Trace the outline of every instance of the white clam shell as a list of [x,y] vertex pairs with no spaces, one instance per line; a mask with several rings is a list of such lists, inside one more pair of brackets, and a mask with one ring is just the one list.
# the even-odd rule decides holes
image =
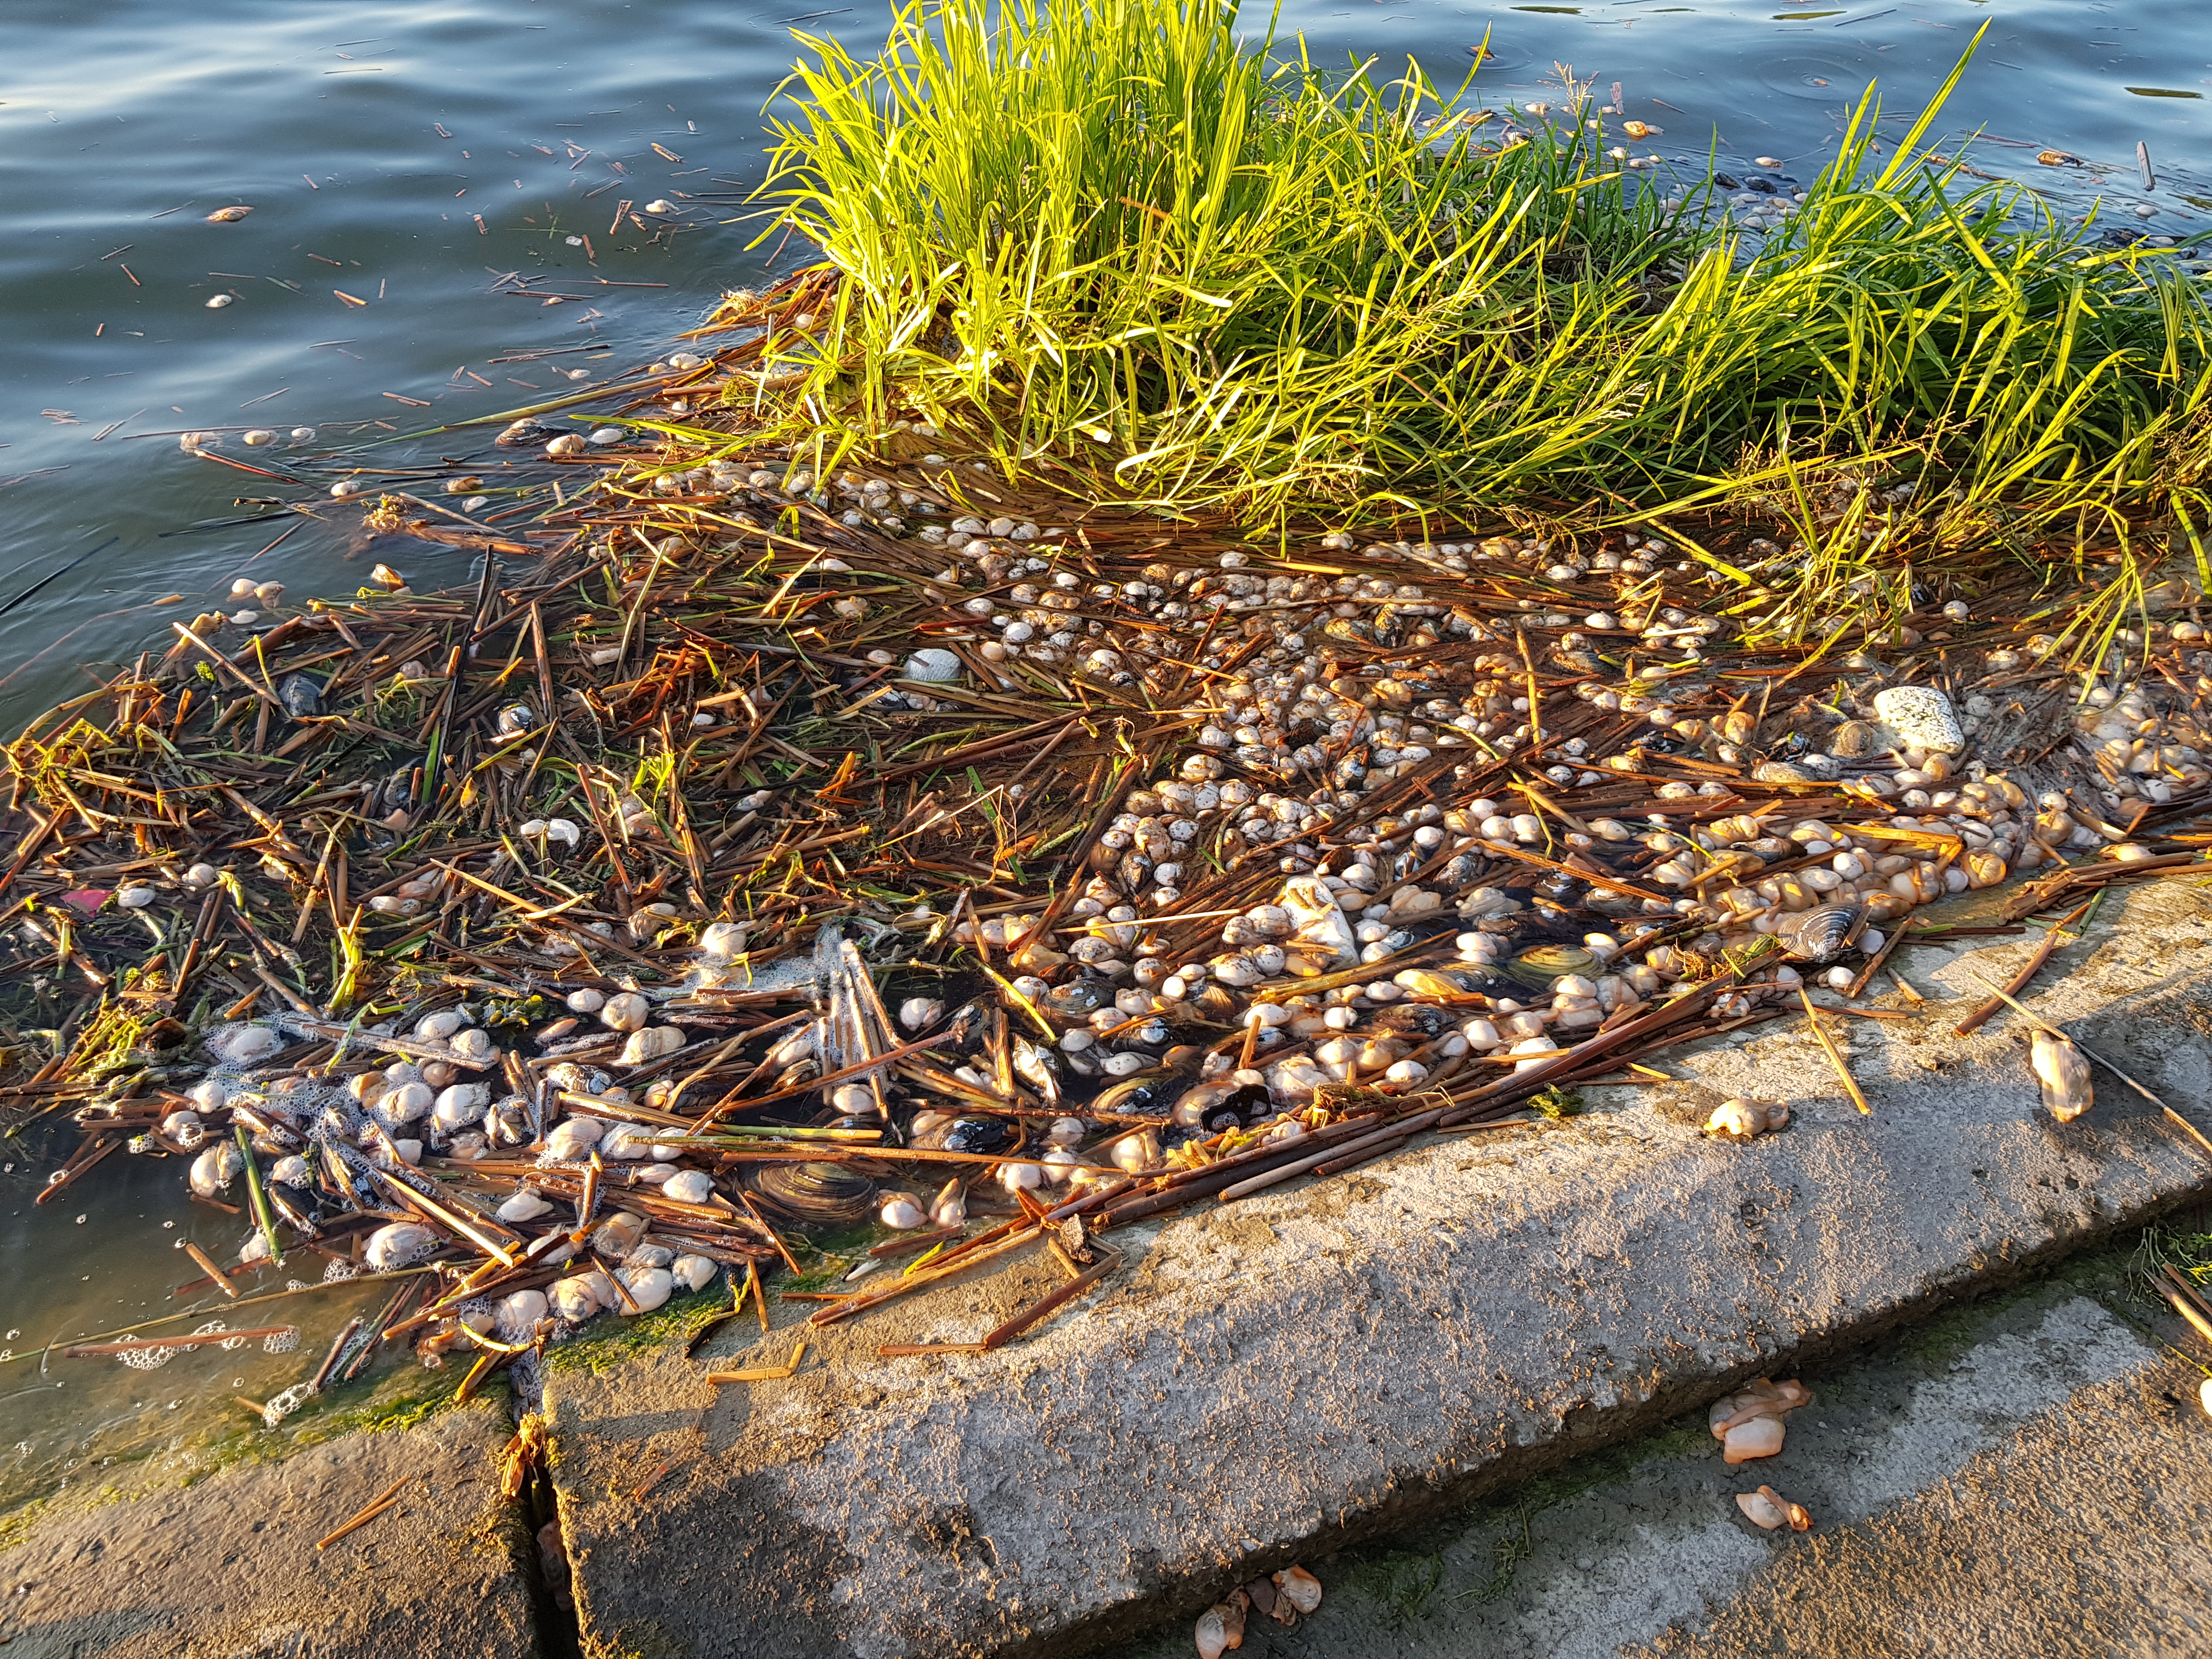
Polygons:
[[735,922],[718,921],[707,926],[701,933],[698,944],[703,953],[710,957],[726,959],[744,952],[747,933],[745,927]]
[[551,1211],[554,1206],[536,1191],[525,1188],[498,1206],[495,1214],[501,1221],[520,1223],[534,1219]]
[[651,1006],[647,999],[640,994],[625,992],[607,999],[599,1012],[603,1024],[616,1031],[634,1032],[642,1029],[650,1018]]
[[264,1025],[247,1024],[227,1027],[209,1037],[206,1043],[211,1054],[222,1063],[241,1066],[252,1064],[277,1052],[284,1044],[282,1036],[275,1030]]
[[243,1167],[243,1156],[236,1146],[227,1141],[209,1147],[196,1158],[190,1170],[188,1179],[191,1190],[200,1197],[211,1197],[228,1186]]
[[668,1270],[676,1285],[685,1291],[693,1291],[702,1290],[711,1284],[720,1265],[705,1256],[684,1253],[675,1257]]
[[634,1066],[648,1063],[673,1053],[684,1047],[686,1040],[681,1030],[671,1025],[638,1030],[631,1032],[616,1061],[620,1066]]
[[605,1127],[599,1120],[580,1115],[571,1117],[556,1125],[546,1136],[545,1146],[549,1155],[562,1159],[582,1158],[595,1146],[605,1132]]
[[437,1094],[433,1108],[434,1121],[448,1132],[458,1130],[482,1118],[489,1103],[490,1090],[487,1084],[454,1084]]
[[495,1304],[495,1328],[502,1337],[511,1341],[519,1340],[534,1332],[538,1321],[545,1317],[549,1309],[548,1297],[542,1292],[533,1288],[514,1292]]
[[[569,1276],[556,1281],[550,1291],[550,1305],[562,1319],[579,1325],[597,1314],[604,1306],[599,1290],[605,1284],[604,1275],[595,1273]],[[607,1294],[611,1298],[611,1286],[607,1286]]]
[[369,1237],[364,1249],[364,1260],[372,1271],[381,1273],[404,1267],[436,1248],[439,1237],[428,1228],[415,1223],[393,1223],[377,1230]]
[[426,1084],[416,1080],[388,1090],[375,1100],[371,1110],[380,1121],[394,1127],[414,1121],[432,1109],[436,1093]]
[[622,1161],[635,1161],[649,1158],[653,1146],[649,1131],[635,1125],[618,1122],[607,1130],[598,1143],[598,1149],[604,1158]]
[[671,1176],[662,1184],[662,1190],[668,1198],[685,1203],[704,1206],[711,1198],[714,1191],[712,1178],[704,1172],[694,1170],[683,1170]]
[[905,665],[904,678],[909,680],[927,683],[953,683],[962,678],[962,662],[956,653],[941,647],[924,647],[911,653]]

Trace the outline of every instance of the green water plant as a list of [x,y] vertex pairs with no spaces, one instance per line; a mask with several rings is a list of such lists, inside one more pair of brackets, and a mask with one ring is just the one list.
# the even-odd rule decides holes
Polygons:
[[2064,514],[2206,504],[2207,307],[2185,276],[2148,249],[2101,246],[2018,185],[1966,181],[1926,141],[1964,59],[1899,141],[1878,141],[1873,91],[1785,225],[1755,235],[1717,213],[1712,179],[1632,170],[1571,81],[1563,113],[1540,119],[1435,88],[1415,64],[1385,82],[1366,64],[1332,75],[1270,26],[1242,38],[1234,7],[1185,0],[905,0],[872,58],[814,36],[774,106],[766,235],[801,237],[818,249],[835,280],[802,318],[780,318],[762,399],[787,433],[862,443],[903,414],[958,428],[1006,467],[1071,466],[1125,499],[1264,521],[1298,509],[1519,507],[1551,515],[1704,510],[1844,465],[1921,477],[1935,509],[1982,511],[2002,501],[2040,525]]

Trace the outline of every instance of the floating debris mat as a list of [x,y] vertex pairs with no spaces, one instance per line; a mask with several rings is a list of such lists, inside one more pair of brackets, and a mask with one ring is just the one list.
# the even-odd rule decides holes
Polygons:
[[[1613,1079],[1656,1051],[1861,994],[1929,902],[2030,878],[1967,934],[2081,902],[2107,881],[2203,875],[2208,654],[2192,589],[2094,564],[2070,612],[2052,572],[1993,556],[1924,558],[1805,640],[1777,622],[1796,550],[1727,528],[1366,541],[1324,526],[1273,544],[1024,486],[949,459],[918,419],[835,475],[689,427],[650,452],[593,460],[573,432],[526,436],[596,470],[568,538],[458,590],[417,593],[401,570],[355,595],[203,620],[108,683],[44,714],[13,744],[0,890],[11,1115],[71,1114],[83,1138],[41,1202],[127,1154],[172,1158],[195,1199],[236,1216],[235,1259],[202,1264],[214,1286],[310,1252],[333,1274],[401,1273],[411,1287],[324,1364],[343,1377],[372,1341],[469,1359],[467,1383],[598,1316],[646,1313],[679,1291],[775,1273],[834,1322],[1032,1243],[1064,1262],[1067,1283],[968,1350],[1012,1340],[1111,1272],[1113,1231],[1195,1200],[1236,1201]],[[695,353],[627,430],[741,384],[744,367]],[[2110,604],[2103,577],[2135,579],[2143,615],[2082,659],[2069,615]]]

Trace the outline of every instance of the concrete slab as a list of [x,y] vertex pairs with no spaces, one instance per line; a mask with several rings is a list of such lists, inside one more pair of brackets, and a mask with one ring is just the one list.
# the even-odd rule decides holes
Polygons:
[[[1799,1368],[2166,1209],[2202,1191],[2212,1159],[2149,1106],[2100,1073],[2095,1111],[2064,1127],[2043,1114],[2008,1015],[1962,1042],[1948,1032],[1978,988],[1966,967],[2002,981],[2033,941],[1901,951],[1897,964],[1932,1006],[1905,1023],[1852,1022],[1852,1067],[1875,1108],[1860,1116],[1800,1023],[1679,1063],[1682,1084],[1598,1097],[1599,1111],[1560,1124],[1443,1139],[1337,1180],[1196,1211],[1121,1239],[1133,1259],[1092,1301],[1006,1350],[974,1358],[879,1359],[878,1343],[970,1340],[1054,1281],[1026,1261],[824,1331],[799,1376],[715,1391],[704,1368],[787,1359],[794,1333],[732,1332],[689,1362],[670,1348],[554,1370],[546,1395],[586,1654],[614,1656],[1061,1654],[1127,1636],[1211,1601],[1242,1578],[1431,1515],[1664,1422],[1752,1375]],[[2212,1122],[2212,916],[2194,890],[2166,886],[2112,895],[2087,942],[2064,950],[2031,1001],[2184,1108]],[[1733,1091],[1790,1098],[1794,1127],[1744,1146],[1705,1143],[1694,1132],[1711,1106]],[[639,1498],[639,1474],[666,1463],[671,1471]]]
[[[89,1492],[51,1502],[29,1517],[10,1516],[12,1540],[0,1553],[0,1637],[11,1659],[398,1659],[415,1655],[520,1659],[539,1652],[530,1590],[517,1566],[510,1508],[499,1501],[499,1453],[513,1430],[498,1406],[448,1410],[416,1427],[349,1434],[273,1461],[231,1467],[189,1486],[156,1485],[136,1493]],[[410,1471],[424,1476],[398,1507],[320,1553],[313,1545]]]
[[[1967,1652],[2015,1659],[2212,1651],[2201,1588],[2212,1561],[2212,1429],[2194,1400],[2200,1371],[2142,1328],[2148,1311],[2109,1256],[2100,1267],[1900,1333],[1837,1369],[1808,1372],[1814,1404],[1794,1414],[1782,1454],[1741,1470],[1726,1468],[1700,1413],[1423,1527],[1315,1564],[1327,1589],[1321,1611],[1291,1631],[1254,1619],[1239,1659],[1724,1659],[1784,1654],[1803,1659]],[[1805,1534],[1760,1532],[1740,1516],[1732,1497],[1765,1483],[1809,1507],[1815,1527]],[[1126,1650],[1122,1659],[1188,1659],[1192,1629],[1183,1620]],[[2194,1341],[2172,1320],[2167,1338]]]

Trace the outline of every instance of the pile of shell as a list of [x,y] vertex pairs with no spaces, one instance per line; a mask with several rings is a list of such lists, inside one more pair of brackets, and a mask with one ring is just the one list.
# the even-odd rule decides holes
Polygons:
[[[857,1274],[984,1218],[1297,1139],[1428,1097],[1454,1106],[1645,1017],[1686,1041],[1824,991],[1860,992],[1915,908],[2093,851],[2139,857],[2137,831],[2203,799],[2212,655],[2185,586],[2160,582],[2086,674],[2033,571],[1929,560],[1825,589],[1800,581],[1808,550],[1761,540],[1725,550],[1752,586],[1649,532],[1363,542],[1343,530],[1268,551],[1144,515],[1008,501],[898,421],[880,459],[819,477],[799,454],[669,447],[648,458],[598,417],[578,431],[526,419],[499,438],[533,489],[608,465],[625,489],[552,502],[538,570],[486,567],[474,592],[418,595],[388,566],[345,605],[295,612],[265,583],[69,714],[27,769],[9,949],[52,985],[117,980],[176,1030],[124,1083],[63,1072],[87,1135],[184,1157],[194,1193],[255,1214],[246,1259],[304,1242],[355,1269],[427,1259],[444,1275],[422,1331],[465,1344],[654,1306],[678,1285],[826,1245]],[[655,364],[651,396],[673,413],[749,387],[758,341]],[[214,1035],[210,1076],[174,1063],[196,1011],[264,1012]],[[2088,1099],[2049,1043],[2035,1063],[2062,1115]],[[417,471],[475,511],[485,475],[456,460]],[[1715,1133],[1770,1133],[1787,1114],[1742,1101]],[[173,823],[138,811],[166,791],[200,805]],[[1844,483],[1821,508],[1863,510],[1873,485]],[[474,532],[392,520],[480,549]]]
[[[201,1084],[155,1141],[192,1151],[191,1117],[232,1112],[284,1161],[270,1178],[287,1213],[313,1227],[345,1181],[301,1182],[307,1142],[340,1146],[403,1180],[427,1153],[509,1183],[483,1210],[524,1245],[573,1237],[535,1261],[542,1270],[569,1261],[596,1218],[544,1218],[586,1195],[644,1194],[712,1212],[711,1237],[748,1261],[775,1236],[732,1200],[763,1200],[784,1222],[833,1228],[870,1215],[891,1230],[957,1226],[1024,1192],[1173,1165],[1191,1142],[1247,1145],[1320,1125],[1361,1093],[1407,1094],[1542,1065],[1584,1036],[1726,972],[1735,982],[1714,1005],[1718,1023],[1790,997],[1809,978],[1852,989],[1912,908],[2124,837],[2106,814],[2165,803],[2209,780],[2193,714],[2139,684],[2096,688],[2075,720],[2079,751],[2107,787],[2031,792],[1981,759],[1962,758],[2008,712],[1996,694],[1879,684],[1879,664],[1850,658],[1824,702],[1807,699],[1778,720],[1723,695],[1706,653],[1723,650],[1732,624],[1686,602],[1711,586],[1650,537],[1585,553],[1543,540],[1371,544],[1370,575],[1265,569],[1242,551],[1209,568],[1149,564],[1133,580],[1088,580],[1066,568],[1063,532],[1024,520],[959,518],[920,538],[949,550],[935,580],[951,624],[904,658],[904,677],[877,702],[923,712],[924,688],[996,676],[1024,659],[1107,687],[1166,687],[1225,628],[1243,638],[1184,707],[1187,748],[1156,749],[1146,779],[1097,829],[1089,873],[1065,906],[933,920],[953,941],[1005,970],[947,1019],[944,996],[905,999],[896,1030],[881,1012],[845,1030],[824,959],[784,994],[817,1003],[749,1061],[767,1089],[803,1092],[914,1037],[945,1039],[894,1075],[829,1090],[816,1124],[894,1149],[959,1153],[972,1160],[948,1181],[898,1184],[883,1164],[775,1164],[748,1186],[722,1146],[683,1145],[665,1076],[637,1102],[614,1079],[701,1041],[716,1024],[665,1017],[663,1006],[746,981],[747,924],[723,920],[690,929],[696,957],[687,983],[653,990],[585,986],[498,1087],[462,1073],[523,1058],[504,1051],[465,1009],[436,1012],[412,1030],[416,1050],[356,1074],[336,1106],[218,1079]],[[708,1259],[679,1244],[603,1253],[619,1288],[596,1267],[550,1287],[551,1315],[653,1306]],[[685,927],[678,904],[659,899],[539,945],[550,956],[575,957],[596,938],[648,942]],[[1223,861],[1275,866],[1279,884],[1261,901],[1212,909],[1202,946],[1186,917]],[[848,521],[896,536],[928,507],[854,475],[836,482]],[[1467,580],[1498,569],[1558,596],[1559,610],[1471,604]],[[449,872],[425,871],[368,901],[374,910],[408,918],[458,890]],[[780,474],[713,467],[687,487],[768,500],[813,483]],[[561,817],[531,818],[514,833],[547,868],[580,848],[584,832]],[[195,1189],[212,1194],[236,1176],[235,1148],[211,1149],[193,1165]],[[615,791],[609,819],[641,839],[657,826],[635,793]],[[375,1246],[377,1261],[453,1240],[410,1224]],[[1747,1105],[1717,1132],[1745,1136],[1779,1127],[1774,1115]],[[735,802],[741,824],[777,810],[778,791],[757,789]],[[1651,653],[1609,681],[1600,647]],[[1403,781],[1443,782],[1380,812]],[[2192,622],[2169,636],[2186,657],[2203,637]],[[501,734],[526,736],[531,710],[503,714]],[[1571,703],[1540,688],[1576,670]],[[1352,551],[1351,538],[1324,538],[1324,556]],[[2000,671],[2017,666],[2009,647],[1990,653]],[[1952,626],[1968,621],[1963,603],[1943,608]]]
[[[339,1272],[390,1273],[426,1262],[472,1265],[498,1249],[523,1271],[499,1297],[464,1297],[419,1328],[416,1349],[428,1364],[475,1336],[526,1345],[607,1312],[632,1316],[660,1307],[675,1291],[704,1289],[722,1269],[773,1256],[764,1227],[726,1201],[715,1207],[716,1182],[668,1129],[623,1116],[634,1102],[608,1072],[567,1060],[523,1067],[476,1020],[484,1010],[457,1006],[423,1015],[403,1035],[380,1025],[354,1033],[356,1047],[399,1048],[407,1057],[309,1077],[274,1063],[290,1037],[328,1035],[313,1022],[285,1018],[227,1026],[207,1039],[215,1067],[131,1143],[132,1151],[188,1157],[187,1180],[195,1196],[219,1202],[247,1188],[270,1206],[289,1243],[322,1250]],[[653,1005],[643,994],[582,988],[568,996],[571,1014],[593,1016],[600,1034],[570,1044],[605,1049],[620,1037],[614,1067],[635,1068],[684,1041],[677,1027],[652,1024]],[[248,1267],[266,1259],[277,1239],[258,1224],[246,1234],[237,1260]],[[554,1048],[581,1023],[567,1017],[538,1029],[538,1047]],[[417,1218],[386,1220],[396,1205]],[[638,1102],[641,1118],[664,1115]]]

